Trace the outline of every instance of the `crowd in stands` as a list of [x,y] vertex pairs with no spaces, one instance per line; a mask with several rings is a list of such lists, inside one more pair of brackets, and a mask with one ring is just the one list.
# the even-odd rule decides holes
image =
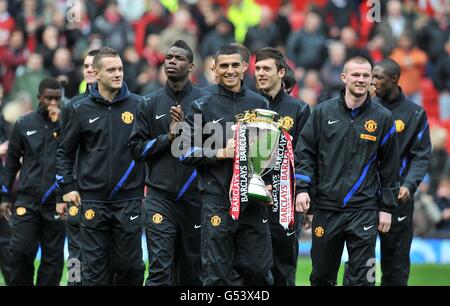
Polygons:
[[[53,76],[63,84],[66,101],[86,88],[82,77],[82,61],[89,50],[108,45],[121,53],[124,62],[125,80],[130,90],[139,94],[147,94],[161,87],[166,82],[162,67],[165,50],[177,39],[184,39],[195,52],[195,70],[191,81],[202,86],[212,83],[211,60],[218,48],[232,42],[242,43],[253,53],[265,46],[277,47],[285,53],[294,72],[297,85],[292,93],[312,106],[337,95],[342,87],[340,73],[346,59],[357,55],[366,57],[373,63],[389,56],[401,65],[400,85],[406,96],[426,109],[434,141],[432,163],[429,175],[421,187],[417,209],[427,221],[440,228],[450,229],[450,136],[450,43],[449,32],[450,2],[445,0],[397,0],[379,1],[357,0],[228,0],[73,0],[0,0],[0,97],[4,122],[7,128],[21,115],[37,107],[36,95],[38,83],[46,76]],[[435,204],[434,214],[423,208],[430,201]],[[247,81],[251,84],[254,58],[252,57]],[[421,200],[422,191],[432,199]]]

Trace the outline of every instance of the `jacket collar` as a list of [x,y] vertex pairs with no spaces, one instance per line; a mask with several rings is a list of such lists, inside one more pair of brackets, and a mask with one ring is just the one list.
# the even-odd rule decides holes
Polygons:
[[105,104],[111,104],[116,103],[122,101],[126,99],[130,96],[130,91],[129,91],[126,83],[124,82],[118,93],[117,93],[115,97],[110,103],[102,96],[101,95],[98,90],[98,84],[96,81],[89,89],[89,97],[95,101],[98,102]]
[[179,100],[185,97],[191,93],[193,87],[192,86],[191,82],[188,80],[188,81],[182,90],[178,91],[174,89],[166,82],[165,89],[166,93],[170,96],[176,100]]
[[361,106],[358,107],[352,110],[353,109],[348,108],[346,103],[345,100],[345,89],[343,89],[340,94],[339,101],[339,102],[346,111],[349,112],[352,117],[354,117],[365,110],[370,104],[371,106],[372,100],[369,93],[368,95],[367,93],[367,97],[366,99]]
[[218,91],[220,95],[226,96],[233,99],[245,96],[246,91],[246,87],[242,80],[241,81],[241,87],[239,91],[240,92],[234,93],[236,92],[231,91],[226,88],[220,83],[218,85]]
[[287,94],[286,93],[283,85],[282,85],[279,92],[273,98],[270,96],[261,92],[261,95],[265,97],[269,102],[271,104],[277,105]]
[[397,106],[404,100],[406,99],[402,91],[401,87],[399,87],[399,95],[392,100],[390,101],[386,101],[380,98],[379,99],[379,100],[383,106],[389,109],[392,109]]

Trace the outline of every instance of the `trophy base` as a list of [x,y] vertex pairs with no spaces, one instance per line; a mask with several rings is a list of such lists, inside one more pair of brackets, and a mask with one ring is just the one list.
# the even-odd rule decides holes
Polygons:
[[257,201],[262,202],[266,205],[273,205],[272,196],[261,177],[256,175],[252,175],[254,176],[250,179],[248,190],[248,195],[252,200],[256,200]]

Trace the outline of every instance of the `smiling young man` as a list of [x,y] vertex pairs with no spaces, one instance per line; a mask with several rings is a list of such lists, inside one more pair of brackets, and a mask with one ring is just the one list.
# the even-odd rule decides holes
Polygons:
[[184,116],[192,111],[191,106],[192,102],[205,94],[202,90],[190,84],[189,75],[194,68],[192,51],[185,41],[177,40],[167,51],[164,63],[164,71],[167,77],[167,82],[165,87],[144,97],[144,102],[138,106],[134,127],[129,140],[129,146],[135,160],[145,160],[148,167],[147,179],[148,193],[144,206],[147,243],[149,258],[149,272],[146,285],[151,286],[172,285],[195,286],[201,286],[200,233],[201,196],[198,190],[197,174],[195,167],[183,165],[178,159],[178,155],[172,153],[171,146],[173,141],[177,135],[177,123],[185,120]]
[[401,186],[398,198],[400,204],[393,210],[391,230],[387,233],[380,235],[381,245],[381,268],[382,274],[381,285],[407,286],[410,267],[409,253],[413,235],[413,229],[414,193],[428,170],[431,153],[431,145],[428,121],[424,109],[406,98],[398,84],[401,70],[399,65],[391,59],[386,59],[376,64],[373,69],[373,82],[376,92],[376,100],[392,112],[395,123],[399,146],[401,168],[399,173]]
[[[64,135],[57,153],[57,172],[61,178],[60,189],[64,201],[77,206],[82,214],[81,223],[81,239],[83,274],[83,285],[142,285],[144,273],[141,244],[141,201],[143,197],[144,177],[144,166],[142,162],[134,162],[128,148],[128,140],[136,113],[137,105],[142,102],[142,98],[128,91],[127,85],[123,81],[123,66],[121,58],[115,50],[104,46],[94,57],[93,63],[94,71],[97,82],[90,87],[88,96],[73,104],[64,131]],[[73,175],[76,171],[76,181]]]
[[[32,286],[34,282],[34,262],[37,250],[40,244],[42,250],[41,263],[38,270],[36,285],[58,286],[62,275],[64,260],[64,241],[65,233],[64,224],[56,213],[55,179],[56,171],[55,162],[59,139],[60,130],[59,126],[60,106],[62,91],[60,83],[55,78],[47,78],[40,81],[38,97],[39,103],[38,110],[20,118],[15,124],[11,133],[4,175],[2,180],[6,186],[3,192],[12,190],[16,175],[20,170],[17,198],[11,219],[11,257],[12,273],[10,285],[19,285]],[[1,217],[10,218],[12,194],[8,191],[2,198],[0,213]]]
[[[263,96],[267,98],[269,102],[269,108],[284,117],[289,117],[294,124],[288,132],[292,137],[292,147],[295,148],[300,132],[304,125],[310,114],[309,106],[305,102],[297,100],[288,94],[287,94],[283,85],[283,79],[285,76],[287,64],[283,55],[280,51],[274,48],[268,47],[260,50],[256,53],[255,70],[255,76],[257,85]],[[295,222],[292,228],[286,231],[280,223],[280,218],[279,205],[274,205],[269,217],[273,254],[273,263],[272,272],[274,279],[274,285],[281,286],[295,286],[295,281],[298,252],[298,238],[296,229],[297,225],[298,215],[295,218]],[[275,187],[273,196],[279,198],[278,188]]]
[[[193,102],[193,113],[187,116],[186,120],[193,130],[193,135],[186,136],[194,139],[190,146],[184,150],[185,154],[181,158],[183,163],[195,165],[199,175],[199,187],[202,193],[201,246],[201,254],[203,277],[203,285],[232,285],[234,276],[233,267],[240,277],[244,285],[271,285],[270,268],[272,264],[269,225],[264,221],[267,217],[266,207],[258,203],[248,202],[241,204],[239,218],[232,218],[230,211],[229,189],[233,172],[234,147],[233,132],[230,127],[235,121],[236,116],[252,109],[259,108],[268,109],[267,100],[261,96],[250,91],[242,82],[242,76],[244,71],[243,60],[239,50],[236,46],[224,46],[215,55],[215,70],[219,79],[219,83],[210,94]],[[194,140],[201,139],[201,143],[197,144]],[[194,115],[198,115],[201,120],[195,119]]]
[[345,87],[340,97],[326,101],[316,106],[301,133],[297,150],[297,190],[296,207],[299,212],[313,214],[312,227],[312,244],[311,255],[313,268],[310,279],[312,285],[335,285],[344,245],[346,243],[349,254],[349,276],[348,285],[375,285],[375,277],[369,272],[375,266],[375,248],[377,229],[383,233],[388,232],[391,224],[391,213],[396,205],[398,193],[397,180],[399,167],[398,146],[394,121],[390,112],[379,104],[372,102],[368,90],[372,80],[372,68],[367,59],[360,57],[349,58],[345,64],[341,77]]

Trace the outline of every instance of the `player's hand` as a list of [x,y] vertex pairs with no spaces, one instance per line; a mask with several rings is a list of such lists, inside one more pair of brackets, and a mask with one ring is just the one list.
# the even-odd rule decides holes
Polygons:
[[235,148],[235,143],[234,139],[229,139],[227,143],[226,148],[218,150],[216,155],[218,159],[230,159],[234,158]]
[[171,141],[176,138],[178,130],[177,127],[178,123],[184,121],[184,114],[182,110],[180,105],[176,106],[174,106],[170,108],[171,119],[169,135],[169,140]]
[[9,144],[9,141],[7,140],[0,144],[0,157],[6,156]]
[[81,203],[81,198],[78,192],[76,191],[72,191],[63,195],[63,201],[66,203],[72,203],[76,206],[79,206]]
[[380,211],[379,214],[379,219],[378,230],[382,233],[387,233],[390,229],[391,225],[391,221],[392,215],[389,213],[382,211]]
[[309,194],[305,192],[302,192],[298,194],[296,198],[296,211],[302,213],[306,213],[308,210],[310,206],[310,199]]
[[410,193],[409,189],[405,186],[401,186],[399,191],[398,200],[401,202],[406,202],[410,200]]
[[306,214],[305,216],[304,214],[303,220],[303,224],[302,226],[304,230],[307,230],[311,228],[313,219],[313,215],[311,214]]
[[60,119],[61,109],[56,105],[51,105],[47,108],[49,116],[49,117],[52,122],[56,122]]
[[7,202],[2,202],[0,205],[0,217],[4,218],[8,223],[11,215],[11,203]]
[[180,122],[184,121],[184,114],[182,110],[180,105],[176,105],[178,106],[172,106],[170,110],[171,117],[173,121]]
[[61,220],[65,220],[66,218],[67,204],[64,202],[60,203],[57,203],[56,206],[56,211],[59,216],[60,216]]

